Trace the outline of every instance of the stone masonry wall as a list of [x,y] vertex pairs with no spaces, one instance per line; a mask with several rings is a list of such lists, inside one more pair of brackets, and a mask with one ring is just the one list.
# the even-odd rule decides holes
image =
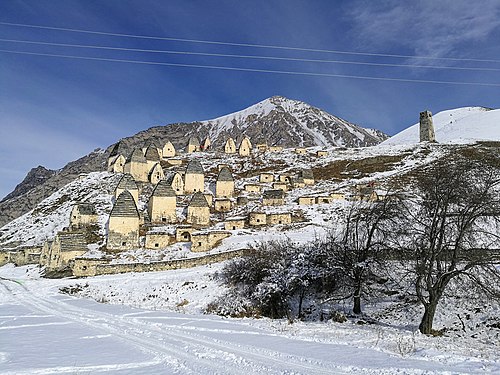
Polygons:
[[241,249],[222,253],[205,255],[200,257],[158,262],[154,262],[146,264],[141,263],[121,264],[109,264],[103,261],[88,259],[76,259],[73,268],[73,276],[80,277],[115,274],[133,272],[152,272],[195,267],[220,262],[249,254],[252,251],[248,249]]

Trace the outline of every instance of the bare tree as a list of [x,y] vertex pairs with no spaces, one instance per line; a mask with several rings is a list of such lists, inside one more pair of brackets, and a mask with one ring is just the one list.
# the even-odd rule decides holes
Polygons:
[[403,215],[406,219],[401,231],[404,250],[408,251],[407,255],[408,263],[413,267],[414,283],[417,298],[424,308],[424,312],[419,328],[421,333],[428,334],[433,333],[433,322],[437,306],[451,280],[455,278],[467,278],[487,294],[498,297],[499,291],[496,286],[500,280],[500,270],[494,266],[499,259],[499,234],[498,222],[500,211],[499,189],[500,181],[500,172],[497,159],[479,160],[456,155],[419,171],[413,179],[412,192],[404,202]]
[[340,290],[344,292],[343,298],[353,298],[353,313],[362,314],[361,300],[369,291],[367,286],[381,279],[380,271],[387,265],[387,246],[388,238],[392,233],[390,224],[397,215],[397,206],[396,201],[390,198],[371,202],[362,201],[353,203],[347,211],[344,225],[340,226],[340,231],[330,237],[331,267],[335,268],[340,276],[338,283]]

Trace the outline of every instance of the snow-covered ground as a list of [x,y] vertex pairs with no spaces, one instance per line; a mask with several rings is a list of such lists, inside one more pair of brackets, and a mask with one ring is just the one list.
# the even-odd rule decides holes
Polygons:
[[[225,290],[211,277],[222,265],[215,265],[183,270],[154,273],[105,276],[78,280],[72,279],[47,280],[39,278],[38,267],[0,267],[0,374],[91,374],[107,372],[117,374],[342,374],[453,374],[500,373],[499,341],[459,340],[452,337],[427,337],[416,333],[412,326],[395,325],[358,325],[354,320],[344,323],[322,322],[298,322],[290,324],[283,320],[255,319],[232,319],[202,314],[204,307]],[[78,298],[59,293],[60,287],[78,286]]]
[[[491,110],[481,107],[465,107],[443,111],[433,115],[433,122],[435,130],[436,141],[442,143],[451,143],[458,144],[484,140],[491,140],[496,141],[500,140],[500,110]],[[419,142],[419,123],[409,127],[380,144],[381,146],[394,145],[415,144]]]

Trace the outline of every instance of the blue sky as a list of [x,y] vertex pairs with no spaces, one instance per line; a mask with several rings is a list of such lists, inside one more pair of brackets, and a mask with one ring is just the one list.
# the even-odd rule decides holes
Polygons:
[[[475,2],[458,0],[310,1],[259,1],[179,1],[5,0],[0,3],[0,22],[15,23],[125,34],[368,53],[453,58],[457,60],[388,57],[221,45],[150,39],[131,38],[4,25],[0,24],[0,39],[144,49],[350,61],[386,64],[429,65],[434,68],[396,67],[182,55],[40,45],[0,41],[0,49],[5,50],[117,59],[235,67],[243,68],[421,80],[489,83],[500,84],[500,2],[496,0]],[[434,112],[464,106],[500,107],[500,86],[460,85],[401,82],[233,71],[71,59],[0,52],[0,197],[9,193],[33,166],[42,165],[54,170],[98,147],[105,148],[119,139],[155,125],[208,119],[239,110],[273,95],[281,95],[304,101],[362,126],[377,128],[389,134],[394,134],[417,121],[419,112],[425,108]],[[480,68],[489,70],[441,69],[443,66],[459,68]]]

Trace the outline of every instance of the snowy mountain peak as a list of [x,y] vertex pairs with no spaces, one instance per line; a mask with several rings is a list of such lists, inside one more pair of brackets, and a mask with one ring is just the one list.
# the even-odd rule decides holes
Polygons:
[[236,139],[244,136],[248,136],[257,143],[264,142],[286,146],[339,146],[354,147],[375,145],[387,138],[383,133],[365,129],[303,102],[280,96],[273,96],[242,110],[210,120],[202,121],[198,130],[201,132],[205,131],[210,138],[217,142],[222,142],[229,136]]

